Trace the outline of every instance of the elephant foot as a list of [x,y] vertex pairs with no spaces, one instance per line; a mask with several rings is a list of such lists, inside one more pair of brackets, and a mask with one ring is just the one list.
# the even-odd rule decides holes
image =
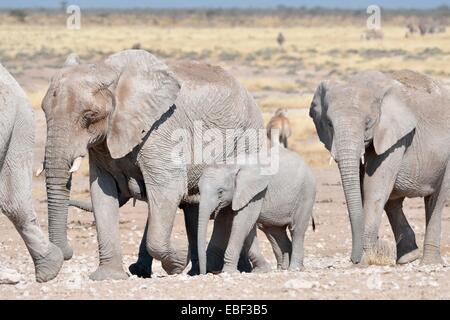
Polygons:
[[152,273],[151,269],[151,265],[150,267],[139,262],[135,262],[137,263],[134,263],[129,266],[129,270],[132,275],[135,275],[140,278],[151,278]]
[[420,263],[420,265],[432,265],[443,266],[446,264],[440,255],[441,254],[435,254],[431,255],[424,255],[421,260]]
[[73,250],[71,246],[70,246],[68,242],[66,242],[61,244],[59,243],[53,243],[57,246],[58,246],[62,253],[65,261],[70,260],[73,256]]
[[200,275],[200,271],[198,262],[192,262],[192,264],[191,268],[188,272],[188,275],[191,276]]
[[267,273],[272,271],[272,269],[269,263],[267,263],[260,266],[257,266],[252,269],[252,273]]
[[237,267],[237,269],[239,272],[243,272],[248,273],[252,272],[252,268],[253,269],[249,259],[248,258],[240,257]]
[[113,280],[124,280],[128,279],[128,276],[123,270],[121,266],[120,268],[116,267],[102,266],[100,265],[95,272],[91,273],[89,277],[90,279],[94,281]]
[[396,263],[402,265],[402,264],[406,264],[412,262],[416,260],[420,257],[420,251],[417,247],[416,249],[401,256],[397,259]]
[[58,274],[63,264],[64,259],[63,254],[59,248],[55,244],[50,243],[48,252],[42,257],[35,259],[34,264],[35,262],[35,273],[36,281],[40,283],[49,281],[55,278]]
[[170,275],[181,274],[185,269],[188,264],[188,256],[187,252],[183,252],[182,254],[172,253],[167,257],[162,260],[161,263],[164,270]]
[[222,270],[222,273],[234,274],[239,273],[241,272],[236,268],[236,266],[227,265],[225,264]]

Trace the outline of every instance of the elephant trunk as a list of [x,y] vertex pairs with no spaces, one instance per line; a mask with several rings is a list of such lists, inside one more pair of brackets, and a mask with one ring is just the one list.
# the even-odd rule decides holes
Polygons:
[[341,178],[351,225],[352,239],[352,248],[351,261],[354,263],[359,263],[362,257],[363,251],[364,215],[362,201],[362,193],[360,181],[360,158],[363,151],[363,145],[358,143],[358,140],[347,137],[338,141],[337,156],[338,165],[340,172]]
[[68,158],[68,153],[61,140],[54,136],[49,132],[46,146],[44,167],[46,171],[46,182],[48,209],[49,238],[51,242],[58,246],[62,250],[65,260],[69,260],[73,256],[73,251],[68,242],[67,235],[67,226],[68,206],[71,186],[70,161]]
[[201,195],[201,199],[199,208],[198,231],[197,240],[198,254],[200,274],[206,274],[207,269],[206,248],[207,227],[211,213],[215,210],[217,205],[213,195],[207,192],[203,192]]

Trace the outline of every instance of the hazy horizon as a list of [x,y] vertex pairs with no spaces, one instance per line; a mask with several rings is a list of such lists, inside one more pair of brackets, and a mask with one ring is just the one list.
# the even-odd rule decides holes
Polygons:
[[[221,1],[193,0],[188,1],[176,0],[151,0],[153,1],[137,0],[122,1],[116,0],[99,0],[95,1],[85,0],[73,0],[66,3],[78,5],[82,8],[124,9],[143,8],[154,9],[211,8],[274,8],[280,5],[292,7],[318,7],[348,9],[354,9],[365,8],[372,4],[376,4],[384,8],[391,9],[430,9],[445,5],[450,5],[450,0],[431,0],[427,1],[419,0],[398,0],[394,1],[384,0],[371,0],[373,1],[357,0],[342,1],[336,0],[318,0],[314,1],[308,0],[241,0],[230,0],[225,3]],[[15,8],[60,8],[62,1],[58,0],[38,0],[34,1],[24,0],[1,0],[0,4],[0,8],[4,9]]]

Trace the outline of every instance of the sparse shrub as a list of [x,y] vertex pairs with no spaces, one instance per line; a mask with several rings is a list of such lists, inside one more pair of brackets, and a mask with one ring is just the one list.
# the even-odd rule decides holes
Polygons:
[[10,10],[9,15],[17,19],[19,22],[24,23],[26,19],[27,15],[27,14],[24,10],[16,9],[12,9],[14,10]]

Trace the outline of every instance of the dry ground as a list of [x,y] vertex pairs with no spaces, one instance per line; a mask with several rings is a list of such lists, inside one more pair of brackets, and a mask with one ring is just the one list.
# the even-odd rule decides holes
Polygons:
[[[281,27],[184,27],[130,25],[113,23],[98,25],[90,23],[78,31],[64,29],[64,20],[45,24],[39,17],[33,17],[24,25],[0,14],[0,62],[6,66],[26,90],[35,109],[36,129],[35,166],[42,160],[45,141],[45,118],[39,106],[51,76],[61,65],[68,53],[77,52],[86,61],[96,61],[110,53],[130,47],[136,43],[167,60],[194,59],[222,65],[245,84],[253,94],[263,110],[266,122],[275,108],[287,106],[293,127],[293,136],[290,143],[291,148],[300,153],[313,167],[318,179],[318,194],[314,212],[317,228],[315,232],[308,230],[306,237],[306,270],[300,273],[275,271],[266,274],[212,275],[194,277],[165,275],[157,261],[154,266],[155,276],[147,280],[133,278],[123,281],[91,282],[87,277],[97,266],[97,244],[95,227],[92,215],[75,209],[69,211],[69,236],[75,252],[73,259],[65,263],[58,278],[46,284],[35,284],[32,262],[20,238],[6,217],[0,214],[0,265],[18,270],[23,276],[22,282],[13,286],[0,285],[0,299],[108,298],[171,299],[260,299],[323,299],[346,298],[356,299],[377,298],[395,299],[402,298],[450,298],[450,268],[420,267],[417,262],[407,266],[372,266],[364,270],[353,266],[348,262],[351,245],[350,227],[336,165],[328,166],[328,154],[317,140],[314,127],[306,112],[311,97],[319,81],[330,78],[344,79],[355,72],[367,69],[392,70],[406,68],[425,72],[446,82],[450,81],[450,32],[421,38],[417,36],[405,39],[403,25],[392,24],[382,28],[386,38],[381,41],[360,41],[359,36],[364,27],[364,19],[360,24],[333,25],[316,23],[314,27],[303,26]],[[129,203],[121,209],[121,233],[125,268],[135,259],[146,218],[146,204],[140,202],[133,208]],[[425,222],[423,202],[419,199],[413,199],[406,202],[406,214],[415,232],[420,246],[423,240]],[[35,177],[33,189],[35,207],[43,228],[47,227],[47,214],[44,179]],[[72,197],[77,198],[88,198],[88,171],[85,163],[74,179]],[[442,254],[450,262],[450,208],[446,207],[443,217]],[[178,214],[172,238],[179,245],[186,245],[183,216]],[[394,240],[387,220],[384,216],[380,234],[394,249]],[[267,240],[261,234],[263,253],[275,266],[275,261]],[[275,37],[282,31],[287,41],[281,49],[276,43]]]

